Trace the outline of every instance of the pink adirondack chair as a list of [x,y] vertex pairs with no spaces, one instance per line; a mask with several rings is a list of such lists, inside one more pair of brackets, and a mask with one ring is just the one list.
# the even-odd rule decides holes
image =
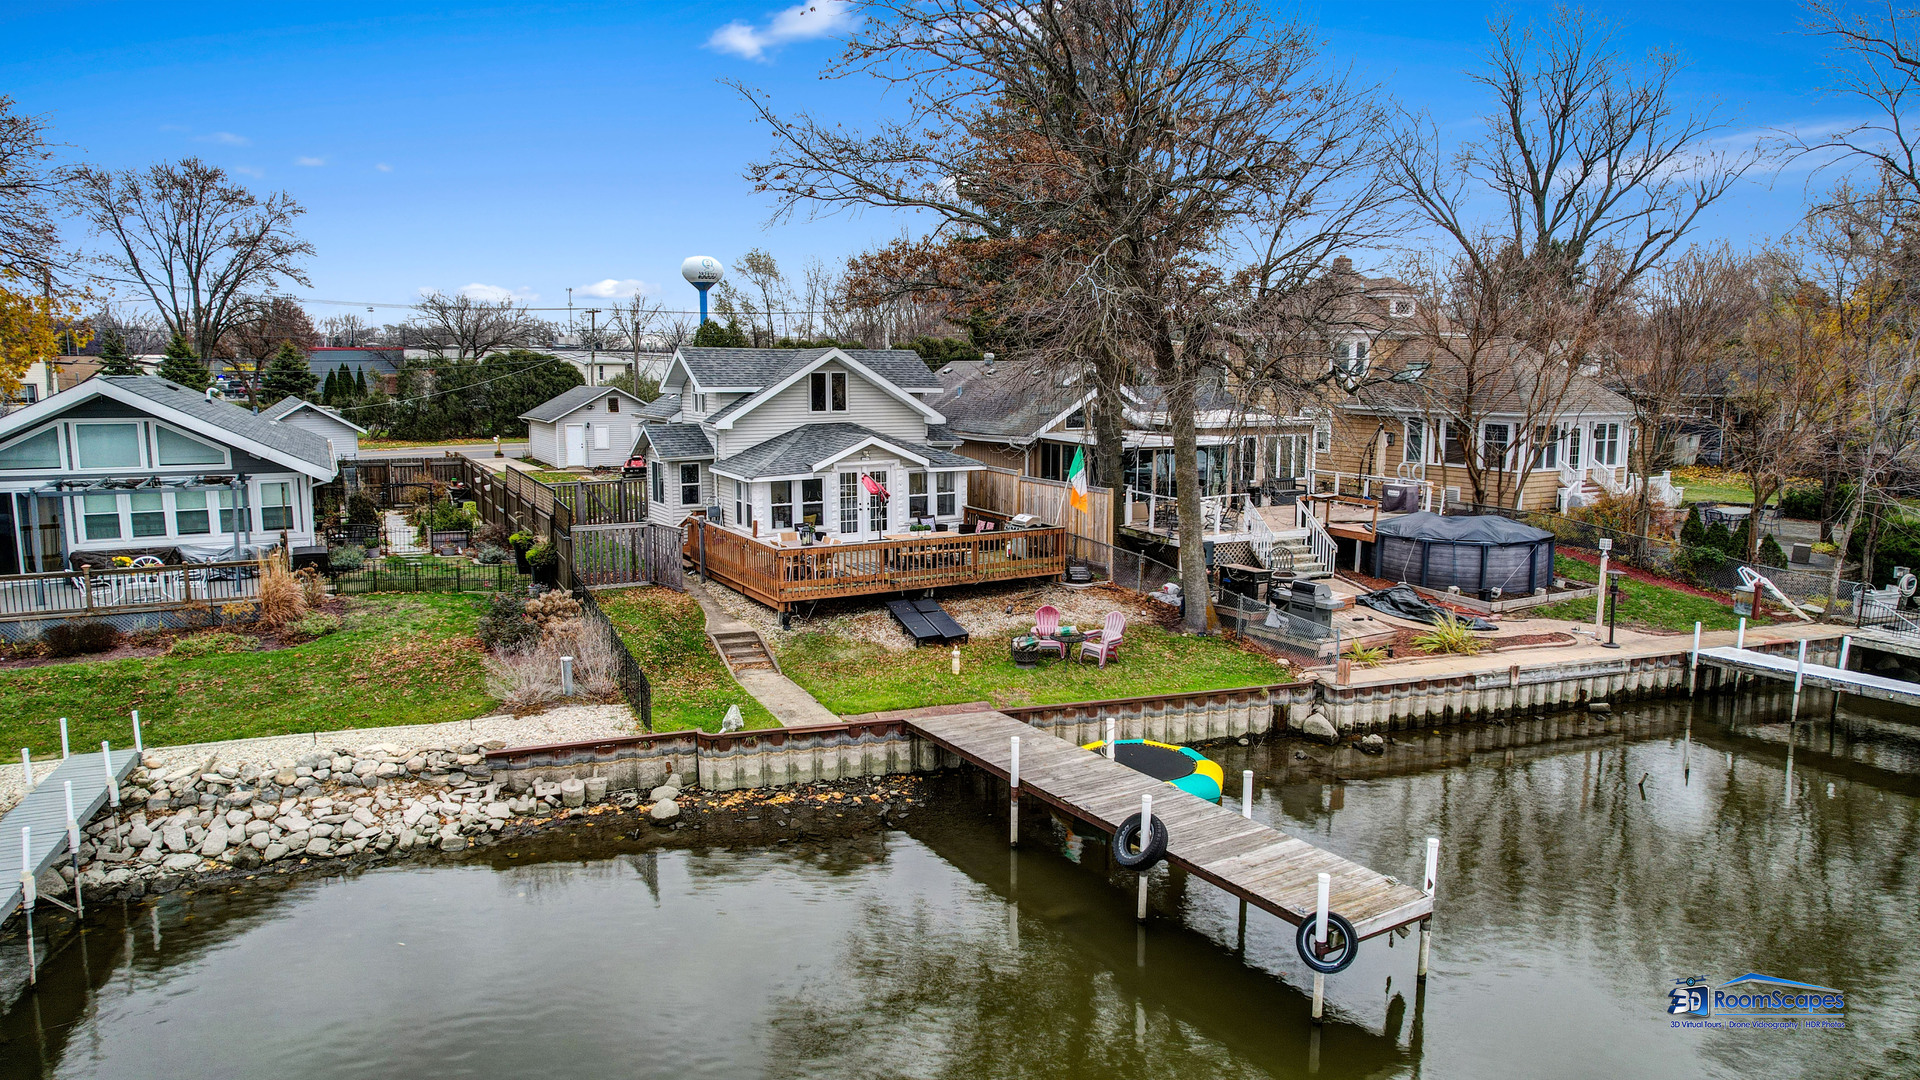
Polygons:
[[1059,629],[1060,613],[1054,605],[1044,605],[1037,610],[1035,620],[1038,640],[1035,645],[1036,652],[1053,652],[1063,660],[1067,658],[1066,644],[1053,638]]
[[1105,618],[1103,629],[1081,643],[1080,656],[1083,661],[1089,656],[1096,657],[1102,669],[1109,659],[1117,659],[1118,648],[1122,643],[1125,621],[1124,613],[1112,610]]

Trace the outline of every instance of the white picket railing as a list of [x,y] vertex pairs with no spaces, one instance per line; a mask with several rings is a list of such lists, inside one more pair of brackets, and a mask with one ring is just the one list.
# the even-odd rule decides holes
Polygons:
[[1297,518],[1307,531],[1307,543],[1315,559],[1319,561],[1324,569],[1331,571],[1335,568],[1336,545],[1324,527],[1312,513],[1310,507],[1304,504]]
[[[1232,535],[1248,529],[1247,523],[1257,518],[1246,492],[1201,497],[1202,529],[1210,536]],[[1123,525],[1153,528],[1159,522],[1163,509],[1173,509],[1177,513],[1177,496],[1158,494],[1152,491],[1126,487],[1124,491]],[[1144,502],[1147,508],[1144,521],[1136,521],[1136,502]],[[1229,515],[1237,517],[1239,524],[1231,532],[1226,528]]]
[[1244,530],[1248,537],[1261,567],[1273,567],[1273,554],[1279,539],[1256,508],[1248,507],[1243,512]]

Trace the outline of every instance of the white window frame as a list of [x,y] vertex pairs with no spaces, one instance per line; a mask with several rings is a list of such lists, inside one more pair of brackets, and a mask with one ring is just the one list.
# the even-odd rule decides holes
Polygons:
[[[891,501],[876,494],[866,493],[863,484],[861,490],[866,499],[869,530],[877,536],[884,533],[891,526]],[[882,488],[888,488],[890,473],[885,469],[869,469],[863,471],[865,475],[869,476]]]
[[[839,371],[816,371],[809,374],[808,404],[810,413],[823,413],[846,412],[850,409],[847,373]],[[814,389],[817,384],[821,387],[820,399],[825,408],[815,407]],[[837,385],[839,392],[839,403],[836,408],[834,392]]]
[[[269,480],[256,483],[254,501],[263,532],[277,533],[283,529],[292,532],[299,531],[299,519],[295,486],[293,480]],[[286,525],[267,525],[267,513],[270,507],[276,510],[285,507]],[[283,504],[269,504],[267,500],[268,488],[283,488],[287,501]]]
[[929,474],[923,470],[914,470],[907,473],[908,487],[908,514],[910,523],[919,523],[922,519],[934,516],[930,511],[932,505],[929,484]]
[[1427,426],[1425,420],[1409,419],[1403,422],[1403,450],[1402,459],[1404,463],[1425,464]]
[[748,527],[750,518],[747,509],[747,499],[748,485],[735,478],[733,482],[734,523],[744,529]]
[[66,446],[61,434],[61,425],[52,424],[32,430],[0,443],[0,450],[8,449],[14,446],[48,434],[53,435],[55,448],[55,464],[48,466],[29,466],[7,467],[2,471],[11,472],[64,471],[67,461]]
[[[157,469],[197,469],[232,468],[232,457],[230,448],[166,423],[157,421],[151,424],[153,431],[149,434],[152,468]],[[221,456],[217,463],[202,463],[168,464],[160,461],[158,442],[158,433],[162,429],[219,452]]]
[[[1514,440],[1514,423],[1505,421],[1482,421],[1479,443],[1479,449],[1483,468],[1490,468],[1499,471],[1506,471],[1513,454]],[[1488,459],[1491,442],[1487,433],[1495,428],[1505,429],[1506,437],[1497,461]]]
[[651,483],[650,492],[653,502],[666,506],[665,491],[665,464],[657,459],[649,462]]
[[[772,480],[769,485],[769,496],[771,512],[771,527],[775,530],[794,529],[796,522],[794,497],[796,480]],[[782,500],[783,488],[785,498]]]
[[[698,463],[681,463],[680,468],[679,485],[681,506],[698,506],[700,502],[700,490],[701,486]],[[690,468],[694,469],[694,478],[692,482],[687,481],[686,470]],[[692,489],[693,497],[688,499],[688,488]]]
[[837,473],[836,487],[836,513],[837,532],[843,535],[857,535],[860,530],[862,486],[859,481],[859,471]]
[[[147,471],[150,467],[143,423],[136,419],[103,419],[69,422],[73,472],[100,474],[132,470]],[[79,448],[79,429],[102,426],[129,426],[134,429],[137,460],[136,464],[105,466],[86,466],[82,464]]]
[[935,473],[935,517],[940,518],[952,518],[958,516],[957,473],[950,471]]

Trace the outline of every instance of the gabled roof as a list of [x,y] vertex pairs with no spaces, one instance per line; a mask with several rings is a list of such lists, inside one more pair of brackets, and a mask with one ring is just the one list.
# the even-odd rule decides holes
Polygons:
[[260,414],[271,420],[280,421],[304,409],[320,414],[354,429],[361,434],[367,434],[368,430],[347,419],[334,409],[309,402],[299,398],[285,398]]
[[954,361],[936,373],[944,389],[928,403],[947,417],[947,426],[954,435],[988,441],[1029,442],[1053,420],[1094,398],[1094,389],[1078,381],[1063,385],[1054,368],[1037,362],[997,362],[989,374],[984,361]]
[[641,435],[646,438],[653,452],[650,456],[662,460],[686,460],[711,458],[714,453],[713,445],[700,425],[692,423],[649,423],[643,427]]
[[[1527,346],[1513,343],[1510,356],[1497,351],[1505,346],[1483,348],[1470,385],[1466,363],[1428,339],[1387,341],[1375,353],[1374,362],[1381,371],[1399,370],[1410,362],[1424,361],[1430,364],[1426,375],[1413,384],[1377,383],[1364,387],[1341,407],[1354,411],[1445,415],[1459,412],[1459,403],[1472,385],[1474,415],[1535,413],[1535,381],[1549,362]],[[1592,375],[1554,372],[1543,397],[1560,397],[1557,416],[1632,414],[1633,403]],[[1561,378],[1567,379],[1564,396],[1557,394]],[[1539,416],[1541,423],[1553,417]]]
[[738,479],[753,480],[814,475],[826,466],[865,445],[879,446],[932,469],[975,469],[984,467],[979,461],[946,451],[906,441],[851,423],[804,424],[711,465],[713,472]]
[[115,400],[190,431],[213,438],[268,460],[322,480],[329,480],[338,472],[330,443],[321,435],[292,425],[279,423],[223,400],[210,400],[203,394],[155,376],[98,376],[0,418],[0,439],[59,414],[84,401],[99,397]]
[[670,420],[681,411],[681,399],[679,395],[663,395],[640,409],[636,415],[646,421],[665,421]]
[[716,348],[683,346],[674,353],[674,363],[685,369],[701,392],[755,393],[781,380],[782,374],[830,353],[839,353],[906,392],[936,392],[941,387],[917,352],[902,349],[880,350]]
[[519,419],[543,422],[554,422],[610,394],[618,394],[638,407],[645,404],[631,394],[612,386],[583,386],[574,387],[520,415]]

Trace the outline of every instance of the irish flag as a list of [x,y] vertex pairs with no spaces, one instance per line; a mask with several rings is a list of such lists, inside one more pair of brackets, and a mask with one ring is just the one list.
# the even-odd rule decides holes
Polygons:
[[1084,447],[1077,447],[1068,475],[1069,487],[1069,500],[1072,507],[1083,514],[1089,512],[1089,500],[1086,467],[1084,456]]

